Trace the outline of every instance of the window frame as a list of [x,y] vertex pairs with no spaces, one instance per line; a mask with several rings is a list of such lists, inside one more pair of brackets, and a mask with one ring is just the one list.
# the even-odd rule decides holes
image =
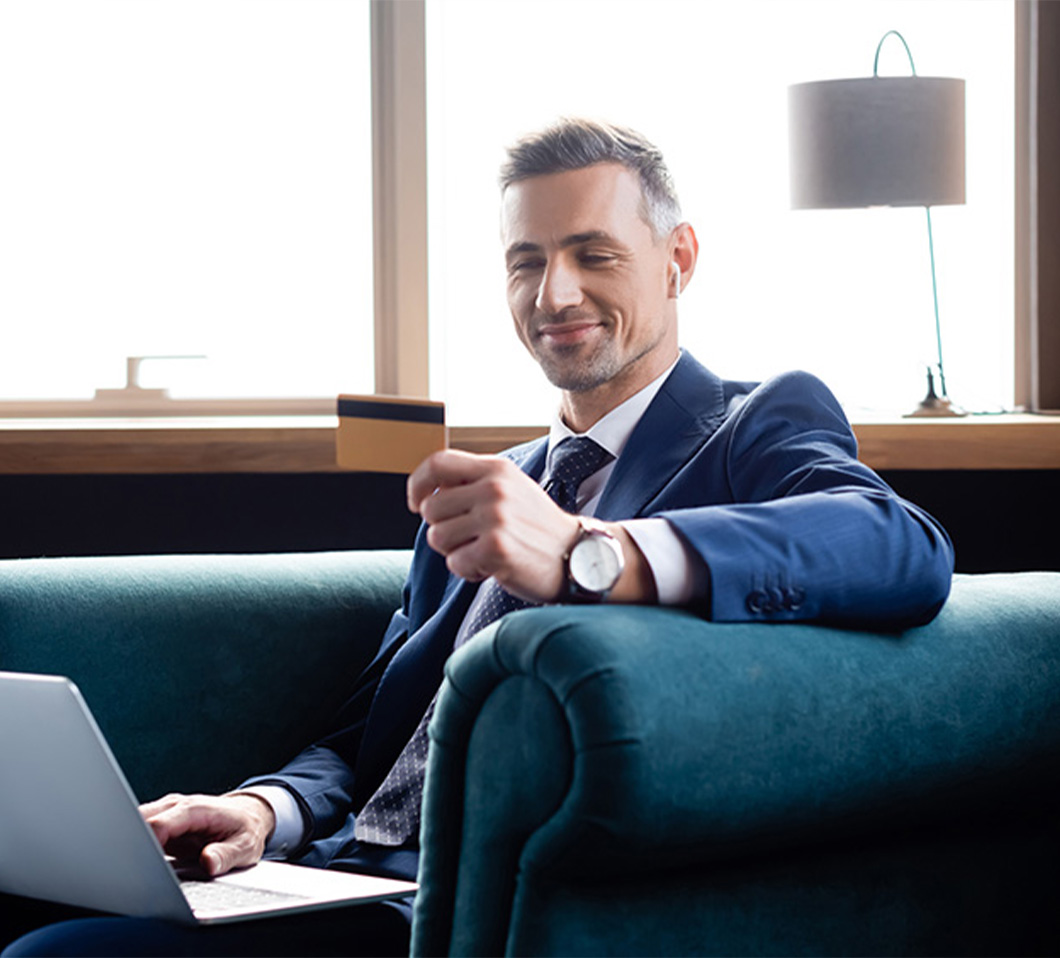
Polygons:
[[1060,9],[1039,0],[1015,0],[1016,34],[1016,119],[1015,142],[1016,169],[1015,280],[1015,381],[1017,405],[1031,412],[1060,411],[1060,275],[1040,266],[1060,259],[1060,178],[1054,173],[1060,163],[1060,120],[1050,107],[1060,96],[1060,71],[1052,67],[1060,53]]
[[375,393],[425,398],[429,396],[429,342],[427,224],[427,137],[425,0],[371,0],[371,19],[375,306]]

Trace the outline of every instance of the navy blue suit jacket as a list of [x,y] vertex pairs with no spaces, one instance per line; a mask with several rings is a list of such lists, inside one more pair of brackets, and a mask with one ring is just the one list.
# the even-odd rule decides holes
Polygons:
[[[760,385],[721,380],[684,353],[636,427],[607,484],[596,514],[607,521],[653,516],[666,518],[704,563],[709,575],[709,592],[698,609],[708,619],[731,621],[818,621],[896,630],[932,619],[947,597],[954,560],[948,536],[929,515],[901,499],[871,470],[856,460],[856,442],[837,401],[820,381],[805,373],[788,373]],[[429,548],[420,529],[401,608],[394,614],[378,655],[335,724],[335,731],[292,761],[280,774],[255,781],[287,785],[295,794],[312,829],[302,860],[312,864],[341,864],[407,875],[415,873],[416,850],[390,851],[359,847],[352,837],[351,811],[360,809],[376,789],[419,722],[441,682],[443,666],[477,586],[450,575],[443,558]],[[544,470],[547,441],[543,438],[505,452],[535,480]]]

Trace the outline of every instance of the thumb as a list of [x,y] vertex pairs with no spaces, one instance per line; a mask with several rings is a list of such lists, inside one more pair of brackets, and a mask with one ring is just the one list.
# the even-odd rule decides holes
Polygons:
[[241,865],[250,863],[240,861],[240,849],[231,842],[215,842],[205,846],[200,853],[200,863],[205,872],[211,877],[217,877],[224,874]]

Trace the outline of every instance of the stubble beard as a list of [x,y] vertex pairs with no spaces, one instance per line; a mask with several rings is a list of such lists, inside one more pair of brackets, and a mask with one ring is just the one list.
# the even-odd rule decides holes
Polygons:
[[524,330],[519,330],[519,323],[514,308],[512,314],[524,345],[552,385],[565,392],[582,393],[592,390],[608,382],[618,374],[623,366],[613,326],[594,312],[586,310],[565,310],[562,316],[569,322],[595,320],[600,335],[597,343],[583,343],[572,345],[558,345],[538,330],[542,325],[555,323],[561,317],[547,314],[536,315]]
[[609,338],[586,356],[582,347],[557,347],[542,349],[539,344],[531,351],[549,382],[554,386],[566,392],[581,393],[590,391],[609,382],[624,368],[613,340]]
[[660,344],[658,340],[642,345],[640,351],[631,356],[624,356],[615,340],[609,336],[601,344],[585,355],[580,355],[582,347],[555,347],[545,350],[538,346],[531,351],[551,385],[569,393],[586,393],[614,382],[627,373],[632,373],[634,368]]

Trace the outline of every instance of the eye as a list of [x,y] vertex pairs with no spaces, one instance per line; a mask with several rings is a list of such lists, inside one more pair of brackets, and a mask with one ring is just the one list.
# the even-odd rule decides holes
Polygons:
[[524,259],[511,262],[508,267],[508,271],[513,274],[522,272],[526,272],[540,269],[544,267],[544,260],[537,258]]
[[615,258],[613,254],[595,251],[587,251],[580,254],[579,259],[583,265],[592,266],[608,265],[613,262]]

